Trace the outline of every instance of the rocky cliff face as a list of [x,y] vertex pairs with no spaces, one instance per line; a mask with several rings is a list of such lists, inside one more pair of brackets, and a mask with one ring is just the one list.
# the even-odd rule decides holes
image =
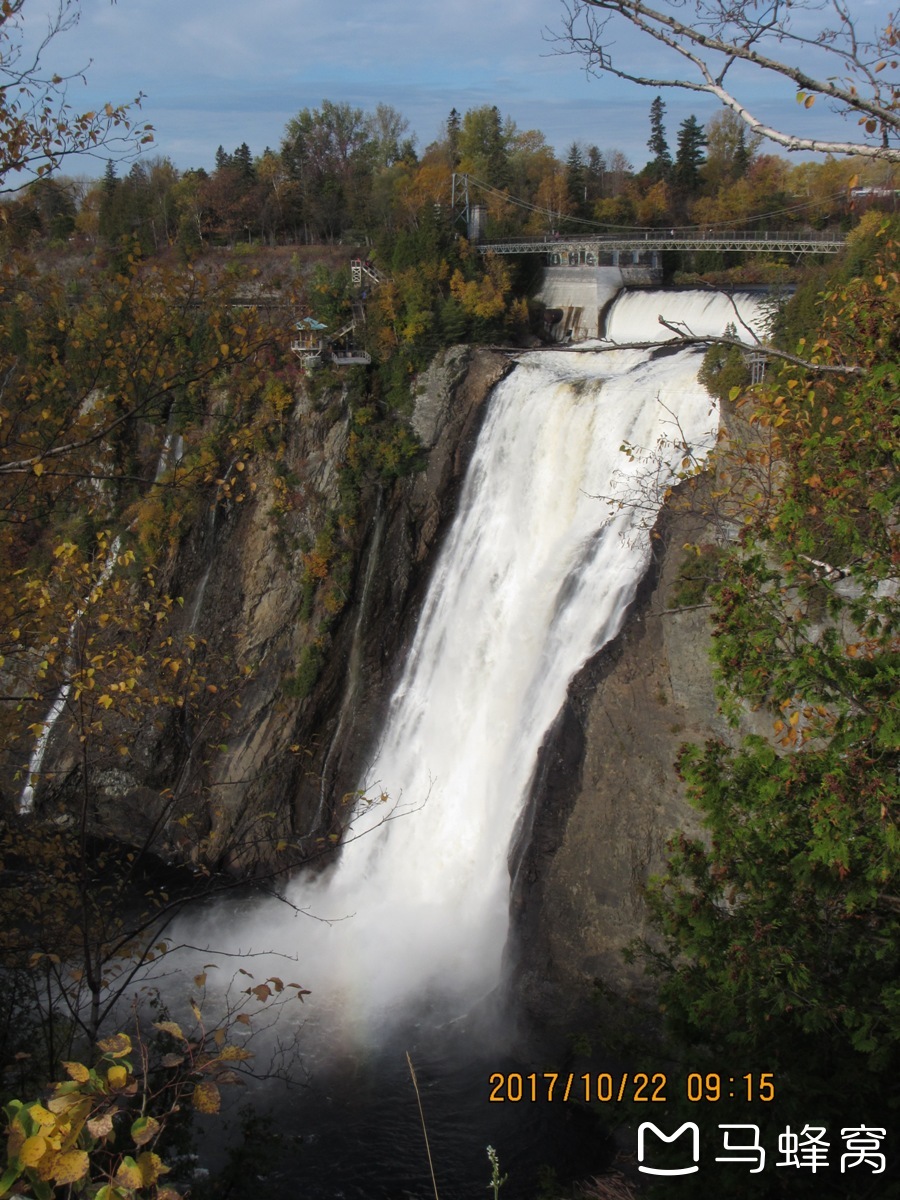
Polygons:
[[[100,749],[90,767],[97,831],[134,845],[149,842],[158,854],[251,873],[284,855],[284,864],[325,847],[350,810],[340,799],[358,787],[415,618],[419,599],[477,432],[484,399],[511,364],[503,355],[458,346],[443,353],[417,383],[413,424],[427,456],[424,471],[385,483],[370,471],[359,485],[350,521],[340,475],[348,453],[351,423],[347,397],[330,390],[300,394],[283,434],[286,451],[278,464],[258,458],[251,464],[254,489],[243,488],[237,504],[234,487],[204,498],[195,521],[159,582],[184,604],[169,624],[174,637],[198,639],[197,664],[211,688],[189,718],[177,710],[140,728],[126,760]],[[77,747],[61,727],[53,735],[46,765],[52,764],[52,781],[39,792],[39,804],[54,806],[77,793],[82,768]],[[329,564],[327,586],[310,574],[310,552],[341,522],[341,562]],[[242,679],[238,663],[250,668]]]
[[514,931],[508,955],[516,965],[518,989],[526,1007],[542,1024],[567,1034],[599,1024],[593,1000],[598,991],[644,1007],[652,989],[640,965],[626,963],[622,950],[636,938],[654,939],[642,893],[649,876],[664,870],[666,842],[678,829],[695,836],[699,833],[698,815],[687,802],[673,766],[682,743],[717,737],[730,741],[750,732],[768,733],[765,721],[748,712],[740,730],[729,728],[718,711],[710,656],[711,635],[706,606],[678,607],[673,598],[687,543],[701,543],[710,535],[702,518],[688,512],[664,511],[655,525],[652,560],[621,633],[582,668],[570,685],[567,702],[544,743],[534,781],[530,814],[512,858]]

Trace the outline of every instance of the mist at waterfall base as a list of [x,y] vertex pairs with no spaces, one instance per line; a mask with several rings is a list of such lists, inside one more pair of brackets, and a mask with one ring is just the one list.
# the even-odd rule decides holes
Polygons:
[[[594,1127],[586,1134],[573,1107],[559,1103],[489,1103],[491,1072],[561,1069],[563,1064],[523,1062],[541,1049],[516,1043],[513,983],[500,988],[508,921],[510,858],[542,740],[563,704],[570,679],[588,658],[618,633],[649,558],[648,514],[627,501],[646,500],[646,464],[620,453],[625,442],[680,463],[682,439],[701,458],[714,441],[718,415],[696,377],[702,353],[613,350],[601,353],[527,352],[492,394],[454,519],[430,582],[415,636],[369,774],[361,783],[368,798],[353,821],[353,837],[329,873],[290,884],[290,899],[300,912],[273,901],[219,907],[179,929],[179,940],[234,954],[263,954],[245,963],[257,979],[272,974],[301,984],[312,993],[281,1018],[280,1037],[291,1019],[304,1022],[298,1040],[309,1087],[278,1102],[282,1129],[287,1105],[294,1146],[285,1169],[265,1178],[267,1196],[348,1197],[433,1195],[406,1050],[416,1066],[442,1200],[483,1193],[491,1174],[484,1147],[493,1144],[509,1177],[503,1197],[533,1196],[540,1163],[551,1163],[562,1175],[598,1171],[609,1157],[606,1141]],[[727,298],[705,292],[621,294],[609,314],[606,337],[619,342],[671,336],[656,323],[660,312],[700,333],[721,332],[735,314]],[[612,494],[627,502],[619,509],[603,501]],[[757,302],[748,301],[741,311],[759,316]]]

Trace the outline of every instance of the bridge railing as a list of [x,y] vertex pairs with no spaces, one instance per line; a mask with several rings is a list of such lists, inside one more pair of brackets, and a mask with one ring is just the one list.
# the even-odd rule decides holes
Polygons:
[[636,228],[615,233],[577,234],[550,233],[520,237],[504,237],[495,240],[510,245],[543,243],[550,247],[556,244],[574,244],[589,245],[609,243],[644,241],[697,241],[743,241],[755,243],[770,241],[783,242],[820,242],[826,244],[845,241],[843,235],[834,232],[814,230],[758,231],[710,229],[663,229]]

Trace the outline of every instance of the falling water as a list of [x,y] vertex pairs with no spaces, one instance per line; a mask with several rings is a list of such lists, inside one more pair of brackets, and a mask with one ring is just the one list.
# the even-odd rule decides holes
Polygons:
[[[294,882],[291,899],[325,923],[266,906],[239,920],[223,913],[220,929],[203,923],[208,945],[296,954],[299,979],[314,992],[310,1006],[360,1042],[376,1041],[399,1014],[439,995],[457,1013],[497,984],[508,921],[508,854],[543,738],[564,701],[569,681],[585,660],[617,633],[648,561],[648,533],[632,505],[612,509],[602,501],[615,478],[620,496],[642,500],[640,470],[619,451],[623,443],[658,448],[676,464],[684,452],[667,446],[677,433],[700,457],[713,443],[718,415],[696,378],[700,352],[667,353],[654,360],[642,351],[614,350],[595,355],[546,352],[523,355],[515,371],[495,388],[463,490],[457,516],[434,571],[416,634],[369,776],[362,783],[373,802],[361,809],[336,867],[325,878]],[[612,311],[606,337],[623,341],[654,336],[659,311],[700,331],[722,330],[735,314],[726,298],[695,293],[653,293],[621,297]]]
[[[43,720],[41,730],[30,758],[25,783],[19,799],[19,812],[24,814],[33,811],[35,796],[35,785],[40,774],[50,739],[56,725],[65,710],[71,690],[71,679],[65,678]],[[121,542],[117,536],[110,545],[100,576],[86,599],[77,612],[68,630],[67,646],[71,645],[79,622],[88,604],[95,602],[116,565]],[[63,667],[64,674],[72,669],[72,660],[67,654]]]

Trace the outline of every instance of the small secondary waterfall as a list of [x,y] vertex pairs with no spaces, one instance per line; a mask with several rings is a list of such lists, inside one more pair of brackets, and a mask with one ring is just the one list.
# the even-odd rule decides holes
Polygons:
[[[676,466],[683,452],[664,448],[678,427],[695,454],[702,454],[714,441],[718,416],[696,376],[701,354],[696,350],[652,356],[640,351],[612,350],[601,354],[525,353],[516,370],[495,388],[463,490],[457,516],[435,568],[415,638],[365,788],[372,801],[362,806],[336,866],[326,876],[292,883],[291,900],[325,922],[311,920],[269,903],[203,922],[202,937],[210,947],[296,954],[298,965],[277,969],[313,990],[305,1014],[318,1011],[361,1042],[378,1039],[393,1018],[434,997],[451,997],[450,1012],[458,1012],[497,984],[507,928],[509,851],[544,735],[564,702],[568,682],[588,657],[618,632],[648,559],[648,533],[631,507],[613,511],[603,500],[615,478],[624,496],[640,468],[620,452],[621,443],[662,448]],[[714,294],[653,292],[623,295],[612,308],[606,337],[622,341],[672,336],[655,320],[660,312],[698,332],[720,331],[736,317],[728,298]],[[741,310],[758,321],[759,305],[749,300]]]
[[[19,812],[23,814],[30,813],[34,807],[35,793],[35,783],[39,776],[52,733],[58,721],[65,711],[71,691],[71,680],[64,679],[42,723],[42,729],[37,739],[29,761],[26,778],[19,800]],[[117,536],[110,545],[102,570],[94,586],[69,627],[67,645],[71,645],[80,619],[86,606],[96,600],[116,565],[122,538]],[[67,650],[62,673],[71,669],[71,661]]]

